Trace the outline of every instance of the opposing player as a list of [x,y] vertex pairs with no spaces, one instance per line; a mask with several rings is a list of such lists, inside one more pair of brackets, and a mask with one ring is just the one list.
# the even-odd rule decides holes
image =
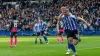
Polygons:
[[36,36],[37,36],[35,40],[35,44],[37,44],[37,39],[39,36],[40,42],[40,44],[43,44],[41,34],[41,27],[40,22],[41,22],[39,18],[38,21],[35,25],[34,28],[35,33],[36,31]]
[[59,44],[61,40],[62,43],[64,43],[64,39],[63,34],[64,30],[63,26],[64,28],[63,23],[60,19],[57,23],[57,33],[58,31],[57,40]]
[[47,28],[48,28],[45,21],[44,23],[41,18],[41,16],[39,20],[40,20],[41,33],[41,37],[42,35],[44,39],[47,44],[48,44],[48,39],[46,35],[47,33]]
[[10,40],[10,46],[12,49],[13,45],[12,47],[13,43],[12,45],[13,41],[13,36],[15,38],[14,41],[14,47],[16,47],[17,41],[17,31],[18,33],[17,27],[18,21],[16,17],[17,16],[13,16],[13,19],[10,26],[11,35]]
[[[58,20],[63,20],[63,23],[64,23],[64,30],[66,32],[67,35],[67,38],[68,38],[68,43],[69,45],[68,45],[68,48],[71,48],[74,53],[72,56],[77,56],[77,53],[75,48],[75,45],[77,45],[78,43],[79,36],[78,36],[78,24],[77,24],[77,19],[83,21],[86,25],[90,27],[90,24],[85,21],[85,20],[79,17],[78,18],[75,18],[75,17],[69,15],[69,9],[67,9],[66,7],[61,7],[61,11],[62,13],[59,15]],[[70,54],[70,51],[67,52],[66,54]],[[64,16],[63,15],[64,15]],[[62,17],[63,16],[63,17]]]

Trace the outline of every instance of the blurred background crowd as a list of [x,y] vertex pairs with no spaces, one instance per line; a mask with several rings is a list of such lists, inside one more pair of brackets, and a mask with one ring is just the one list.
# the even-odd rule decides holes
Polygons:
[[10,21],[12,20],[12,16],[15,15],[17,16],[18,22],[19,20],[18,27],[19,31],[29,31],[31,30],[32,32],[35,22],[36,24],[36,22],[38,18],[38,16],[41,16],[44,22],[46,22],[49,28],[49,30],[54,30],[56,29],[57,17],[61,12],[60,13],[60,8],[61,6],[65,6],[70,9],[70,12],[74,15],[79,16],[83,18],[88,22],[91,23],[92,26],[89,28],[82,22],[78,21],[80,28],[81,31],[85,31],[83,30],[88,31],[88,30],[99,31],[100,29],[100,1],[98,0],[48,0],[50,1],[46,0],[42,0],[44,1],[38,0],[37,0],[33,2],[29,0],[25,1],[21,0],[19,1],[15,0],[17,1],[15,3],[11,1],[10,2],[12,3],[8,3],[4,2],[1,0],[0,5],[0,31],[5,30],[9,31]]

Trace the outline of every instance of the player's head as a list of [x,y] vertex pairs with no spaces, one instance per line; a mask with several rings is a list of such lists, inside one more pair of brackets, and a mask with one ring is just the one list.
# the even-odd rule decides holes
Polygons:
[[61,7],[61,12],[65,15],[69,15],[69,9],[65,7]]
[[42,20],[41,16],[38,16],[38,22],[42,22]]

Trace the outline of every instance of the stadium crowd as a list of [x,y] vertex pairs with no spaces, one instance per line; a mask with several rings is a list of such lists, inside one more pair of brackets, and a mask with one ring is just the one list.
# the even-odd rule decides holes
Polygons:
[[12,20],[12,16],[15,15],[16,15],[18,20],[19,20],[18,26],[19,32],[20,30],[24,31],[26,30],[30,31],[28,30],[33,30],[34,25],[37,20],[38,16],[41,16],[43,20],[44,21],[46,22],[48,26],[51,30],[55,28],[56,28],[57,18],[57,17],[60,13],[60,8],[61,6],[65,6],[71,10],[69,11],[73,14],[81,17],[88,21],[90,24],[91,22],[92,27],[89,29],[88,29],[84,23],[80,22],[79,21],[80,28],[83,32],[84,29],[88,30],[86,29],[90,30],[98,30],[96,31],[100,30],[100,4],[99,0],[68,0],[62,1],[64,0],[60,0],[56,2],[46,2],[38,3],[22,2],[18,2],[16,5],[6,4],[0,7],[0,30],[2,30],[7,29],[9,32],[10,21]]

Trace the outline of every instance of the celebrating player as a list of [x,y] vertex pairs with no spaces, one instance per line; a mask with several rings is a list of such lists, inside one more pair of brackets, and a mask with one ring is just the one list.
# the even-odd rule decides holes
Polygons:
[[13,16],[13,21],[11,23],[10,29],[11,33],[10,42],[10,46],[12,49],[13,45],[12,47],[13,40],[13,36],[15,36],[14,43],[14,47],[16,47],[17,41],[17,29],[18,19],[17,21],[16,16]]
[[[67,38],[68,38],[68,49],[70,49],[70,47],[74,53],[74,55],[73,56],[77,56],[77,52],[76,52],[75,46],[78,43],[78,39],[80,38],[78,37],[78,24],[77,24],[77,19],[78,19],[84,22],[87,26],[90,26],[90,24],[86,22],[85,20],[81,18],[75,18],[75,17],[69,15],[69,9],[67,9],[66,7],[61,7],[61,11],[62,13],[59,15],[58,20],[63,20],[63,23],[64,23],[64,29],[67,34]],[[66,54],[70,54],[70,50],[68,50],[68,52]],[[64,16],[63,15],[64,15]],[[63,16],[63,17],[62,16]]]

